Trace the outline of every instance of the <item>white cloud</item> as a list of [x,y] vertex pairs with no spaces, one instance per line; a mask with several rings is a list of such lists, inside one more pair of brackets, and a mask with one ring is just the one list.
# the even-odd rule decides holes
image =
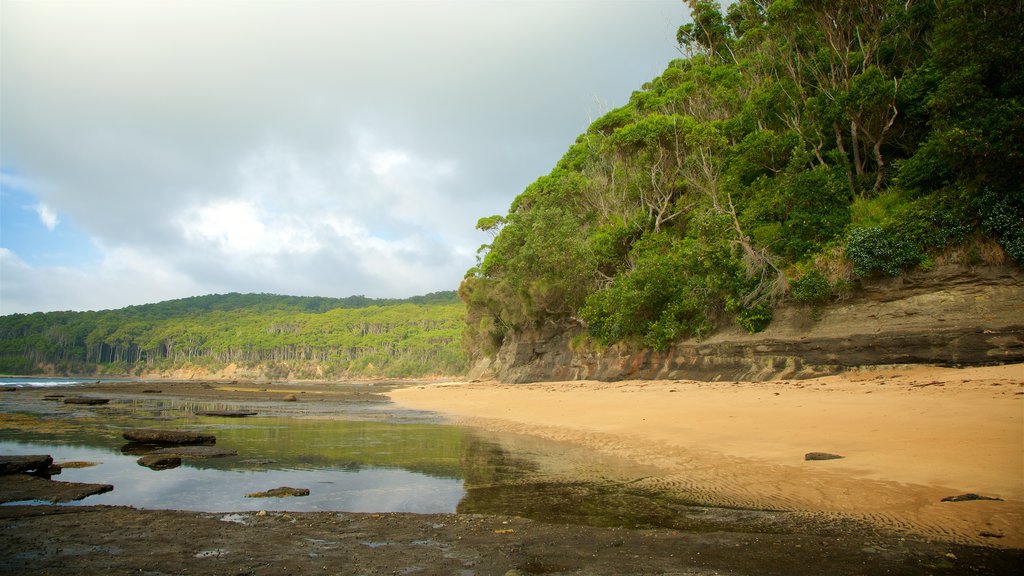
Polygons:
[[14,186],[31,181],[40,220],[59,237],[69,222],[104,253],[103,264],[75,269],[33,268],[6,255],[0,297],[6,310],[17,300],[21,310],[91,307],[120,298],[124,304],[151,301],[173,294],[259,291],[330,296],[403,296],[456,287],[484,237],[472,228],[478,217],[505,211],[514,196],[551,167],[586,124],[594,98],[620,103],[676,55],[671,45],[684,8],[677,0],[650,2],[183,2],[158,0],[142,3],[91,0],[87,2],[2,2],[0,24],[0,117],[0,185]]
[[45,203],[39,203],[34,208],[41,222],[48,230],[53,231],[59,223],[59,219],[56,213]]

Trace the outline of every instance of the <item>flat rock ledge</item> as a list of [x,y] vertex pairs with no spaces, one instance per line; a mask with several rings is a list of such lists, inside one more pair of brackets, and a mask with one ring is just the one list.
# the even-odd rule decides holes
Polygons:
[[183,459],[196,459],[215,458],[237,456],[237,452],[233,450],[209,446],[180,446],[176,447],[170,447],[154,450],[145,456],[160,456],[177,457]]
[[805,454],[804,459],[806,461],[816,461],[829,460],[840,459],[844,458],[844,456],[836,454],[824,452],[810,452]]
[[123,437],[128,441],[142,444],[165,445],[211,445],[217,443],[214,435],[191,431],[177,430],[145,429],[134,429],[123,432]]
[[113,490],[113,486],[108,484],[98,484],[78,483],[55,481],[23,474],[0,475],[0,503],[39,500],[53,502],[65,502],[81,500],[89,496],[105,493]]
[[276,488],[263,492],[256,492],[247,494],[246,497],[251,498],[266,498],[275,497],[279,498],[286,497],[301,497],[310,495],[310,490],[305,488],[294,488],[285,486],[283,487]]
[[48,455],[0,455],[0,475],[36,473],[46,473],[51,467],[53,463],[52,457]]
[[1002,498],[979,495],[975,493],[966,493],[961,495],[945,497],[940,501],[945,502],[954,502],[977,501],[981,500],[994,501],[1003,501]]
[[239,418],[258,415],[258,412],[249,410],[205,410],[201,411],[197,411],[195,415],[203,416]]
[[181,458],[178,456],[158,454],[148,454],[138,458],[137,463],[142,466],[147,467],[153,470],[163,470],[176,468],[181,465]]
[[101,405],[108,404],[110,400],[105,398],[85,397],[66,397],[62,400],[64,404],[82,405]]

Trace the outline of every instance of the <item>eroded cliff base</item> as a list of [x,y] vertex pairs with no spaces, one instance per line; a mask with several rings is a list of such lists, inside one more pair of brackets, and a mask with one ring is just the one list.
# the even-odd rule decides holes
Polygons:
[[1024,271],[1012,265],[975,267],[945,266],[896,278],[866,279],[846,298],[818,308],[792,303],[777,309],[772,324],[764,331],[753,335],[734,325],[726,326],[702,341],[686,340],[663,352],[618,345],[602,349],[573,345],[584,329],[548,326],[522,332],[508,338],[496,355],[479,360],[470,374],[470,378],[495,378],[508,383],[584,379],[608,381],[626,379],[763,380],[778,378],[805,378],[840,372],[851,367],[895,364],[982,365],[1024,361]]

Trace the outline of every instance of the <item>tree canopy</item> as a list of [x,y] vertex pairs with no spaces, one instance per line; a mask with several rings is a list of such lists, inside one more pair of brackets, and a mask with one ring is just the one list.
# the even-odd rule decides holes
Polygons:
[[462,373],[466,363],[460,337],[464,308],[454,292],[440,292],[403,300],[374,300],[360,295],[342,299],[251,294],[210,295],[98,312],[57,312],[0,316],[0,373],[28,374],[48,365],[58,373],[100,373],[123,374],[197,367],[218,370],[232,363],[274,378],[343,378],[355,376],[415,376]]
[[702,337],[730,320],[753,332],[766,328],[777,305],[787,299],[822,304],[869,275],[896,275],[943,261],[1024,263],[1024,3],[1004,0],[738,0],[723,11],[717,2],[689,0],[693,22],[680,26],[677,38],[683,56],[630,97],[629,102],[595,120],[547,175],[541,177],[513,200],[507,215],[482,218],[477,226],[495,235],[461,285],[460,294],[468,306],[466,338],[473,355],[489,355],[515,332],[546,325],[583,329],[598,346],[624,341],[662,350],[681,338]]

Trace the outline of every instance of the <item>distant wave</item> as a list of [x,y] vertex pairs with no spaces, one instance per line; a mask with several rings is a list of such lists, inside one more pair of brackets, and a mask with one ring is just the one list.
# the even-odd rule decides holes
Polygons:
[[39,388],[62,387],[72,386],[96,382],[96,379],[47,378],[6,377],[0,377],[0,387],[29,388]]

